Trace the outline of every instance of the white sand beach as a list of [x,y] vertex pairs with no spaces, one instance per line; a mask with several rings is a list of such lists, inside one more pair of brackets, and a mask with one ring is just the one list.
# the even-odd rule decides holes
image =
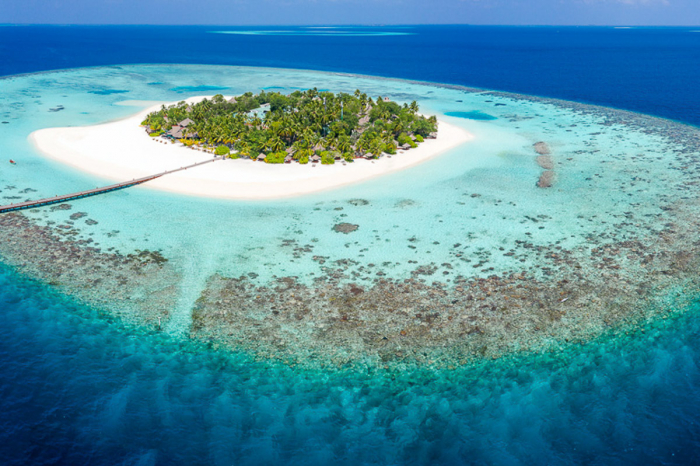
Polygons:
[[[416,165],[469,141],[474,137],[471,133],[440,120],[437,139],[428,139],[416,148],[388,157],[384,156],[377,160],[359,159],[345,165],[337,162],[333,165],[309,164],[271,164],[240,159],[229,159],[164,176],[143,185],[145,187],[198,196],[235,199],[268,199],[302,195],[359,182]],[[40,129],[30,135],[30,139],[40,152],[51,158],[94,175],[119,182],[147,176],[210,159],[212,154],[187,148],[179,144],[163,143],[161,138],[150,138],[140,124],[147,114],[160,108],[160,103],[123,120],[93,126]],[[192,103],[204,97],[186,99]]]

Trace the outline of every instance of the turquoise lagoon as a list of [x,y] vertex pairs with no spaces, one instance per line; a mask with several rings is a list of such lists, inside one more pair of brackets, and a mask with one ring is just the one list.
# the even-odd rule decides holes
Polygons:
[[[17,249],[3,249],[3,292],[3,341],[28,342],[21,357],[45,360],[22,372],[32,403],[49,410],[57,402],[43,394],[56,392],[76,401],[49,418],[26,419],[48,437],[78,445],[100,444],[98,459],[123,458],[126,464],[164,464],[198,458],[204,464],[354,463],[520,463],[579,461],[608,464],[663,456],[671,463],[682,448],[655,447],[659,431],[683,429],[683,422],[640,431],[639,419],[697,397],[697,325],[692,318],[695,276],[679,264],[695,264],[694,231],[698,206],[692,161],[698,155],[696,130],[680,124],[614,110],[496,92],[330,73],[239,67],[138,65],[81,69],[11,77],[0,81],[0,148],[4,157],[19,161],[0,170],[0,195],[7,203],[71,192],[108,182],[44,159],[28,142],[29,133],[41,128],[95,124],[125,117],[154,102],[171,102],[212,90],[229,95],[273,87],[281,91],[312,87],[350,92],[356,89],[402,102],[419,101],[421,109],[472,132],[476,139],[417,167],[360,184],[297,198],[270,201],[240,202],[172,195],[141,187],[75,202],[71,210],[39,209],[24,213],[33,224],[69,241],[84,240],[105,254],[159,251],[168,261],[161,278],[169,296],[133,296],[134,301],[148,302],[149,316],[137,307],[116,313],[93,304],[102,287],[58,279],[50,286],[32,280],[62,275],[61,270],[42,273],[22,260]],[[292,277],[298,289],[313,294],[321,279],[336,273],[335,286],[356,286],[368,292],[379,280],[412,281],[425,297],[423,312],[441,312],[443,291],[471,282],[491,300],[490,277],[516,277],[561,293],[561,299],[522,297],[521,313],[470,305],[483,321],[460,323],[463,339],[475,338],[499,350],[451,357],[444,350],[434,362],[416,354],[460,344],[449,331],[425,330],[414,347],[412,335],[435,324],[418,317],[405,335],[387,323],[385,336],[403,356],[384,365],[345,335],[314,344],[314,321],[284,322],[266,329],[285,335],[278,349],[237,347],[217,332],[213,313],[202,335],[192,334],[193,314],[216,277],[242,277],[262,293],[285,294],[272,284]],[[550,149],[556,180],[550,189],[535,186],[542,172],[533,145],[545,141]],[[639,444],[643,435],[650,449],[605,455],[609,445]],[[653,388],[668,378],[689,389],[670,394]],[[526,310],[544,305],[552,321],[529,320]],[[266,325],[259,303],[252,303],[248,318]],[[338,222],[360,225],[348,235],[332,230]],[[50,341],[75,341],[67,355]],[[494,119],[449,117],[458,114],[491,115]],[[136,432],[139,440],[128,447],[120,444]],[[339,273],[330,266],[339,261],[349,264]],[[55,270],[72,266],[61,260],[52,263]],[[371,321],[371,308],[356,318]],[[71,221],[77,211],[88,215]]]

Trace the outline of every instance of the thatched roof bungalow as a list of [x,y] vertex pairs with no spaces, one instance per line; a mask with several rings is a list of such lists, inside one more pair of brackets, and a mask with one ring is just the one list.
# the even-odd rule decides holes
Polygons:
[[189,125],[194,123],[194,121],[189,118],[187,118],[179,123],[179,126],[182,127],[188,127]]
[[171,130],[166,134],[174,138],[179,139],[183,137],[182,127],[176,125],[171,128]]
[[308,159],[313,163],[315,163],[320,162],[321,158],[321,157],[317,155],[313,155]]
[[260,153],[257,157],[257,161],[264,161],[266,157],[267,156],[263,153]]

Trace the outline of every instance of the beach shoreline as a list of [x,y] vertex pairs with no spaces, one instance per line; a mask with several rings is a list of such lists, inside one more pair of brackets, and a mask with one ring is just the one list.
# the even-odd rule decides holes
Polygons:
[[[270,164],[244,159],[229,159],[213,165],[209,164],[162,177],[142,185],[147,188],[203,197],[245,200],[256,200],[294,197],[346,186],[412,167],[474,139],[473,134],[439,119],[438,139],[428,139],[414,149],[373,160],[358,159],[345,165],[340,162],[332,165],[310,164]],[[180,144],[163,143],[161,138],[151,138],[140,125],[147,114],[160,108],[160,103],[123,119],[93,126],[46,128],[31,133],[29,139],[38,152],[49,158],[79,170],[112,181],[127,181],[178,168],[211,159],[213,154],[184,147]],[[205,97],[191,97],[187,102],[195,102]]]

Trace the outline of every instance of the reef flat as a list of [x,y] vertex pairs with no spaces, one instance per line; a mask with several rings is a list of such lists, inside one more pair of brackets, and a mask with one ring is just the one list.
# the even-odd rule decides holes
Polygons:
[[[271,85],[294,85],[304,79],[312,86],[323,80],[336,89],[372,88],[374,94],[423,103],[439,116],[452,113],[449,122],[476,135],[472,142],[416,167],[358,185],[326,192],[320,197],[253,203],[163,197],[138,189],[110,197],[68,210],[41,209],[0,219],[0,258],[25,273],[56,284],[63,291],[100,303],[127,322],[165,332],[177,329],[180,335],[216,348],[244,352],[257,358],[306,367],[400,368],[409,365],[446,368],[520,352],[554,352],[606,335],[640,331],[648,323],[686,308],[678,302],[698,292],[700,200],[700,130],[668,120],[601,107],[498,92],[292,71],[246,71],[235,85],[248,90],[254,78]],[[166,83],[172,90],[192,82],[188,72],[143,65],[135,68],[146,82]],[[30,189],[43,189],[30,179],[19,177],[0,191],[0,197],[24,199]],[[197,68],[208,84],[222,86],[219,67]],[[125,79],[121,70],[89,70],[90,79]],[[135,98],[154,92],[146,85]],[[86,79],[78,75],[69,84]]]
[[[523,241],[506,254],[534,257],[543,276],[528,271],[477,278],[456,276],[449,286],[436,277],[436,264],[417,265],[410,279],[396,280],[383,278],[382,266],[366,268],[347,258],[328,263],[318,256],[325,274],[310,286],[288,276],[262,286],[254,284],[247,275],[233,279],[212,275],[194,310],[190,337],[219,347],[246,351],[261,359],[271,358],[292,365],[316,367],[395,367],[400,364],[452,367],[482,358],[494,358],[518,351],[550,351],[589,340],[610,332],[629,332],[653,318],[666,317],[673,309],[664,302],[669,293],[691,296],[700,290],[697,272],[700,262],[700,241],[693,236],[700,224],[682,205],[663,210],[684,220],[683,226],[667,223],[663,230],[635,239],[589,238],[590,246],[573,251],[556,246],[547,248]],[[0,216],[0,258],[22,272],[41,279],[67,293],[100,307],[127,323],[162,330],[174,302],[177,273],[160,254],[146,251],[127,255],[103,252],[84,241],[70,239],[70,229],[38,226],[19,213]],[[360,275],[370,277],[369,284],[358,284]]]
[[[76,232],[67,222],[56,227],[38,225],[22,214],[11,213],[0,216],[0,260],[24,274],[42,281],[99,309],[129,325],[143,326],[160,329],[168,320],[177,295],[172,284],[177,281],[177,273],[157,251],[137,251],[126,254],[103,251],[99,248],[91,245],[92,239],[75,239]],[[62,204],[52,209],[70,213],[71,204]],[[78,213],[68,214],[70,224],[87,214]],[[95,223],[88,218],[85,222],[89,226]]]
[[[569,344],[580,344],[609,333],[624,333],[637,330],[654,318],[665,318],[683,307],[678,300],[683,296],[696,296],[699,290],[700,242],[695,236],[700,220],[685,219],[684,226],[668,223],[663,230],[635,239],[589,238],[589,246],[570,250],[557,246],[545,247],[522,241],[506,253],[528,257],[542,273],[523,271],[480,278],[456,276],[449,286],[436,277],[436,264],[418,266],[407,280],[384,279],[381,267],[353,269],[357,264],[350,260],[338,260],[324,266],[324,275],[311,286],[298,283],[294,277],[284,277],[264,286],[255,286],[245,275],[238,278],[212,277],[195,310],[191,337],[228,347],[244,349],[264,358],[273,358],[295,365],[394,367],[399,364],[453,367],[482,358],[496,358],[515,352],[557,351]],[[371,276],[370,285],[355,284],[349,276]]]

